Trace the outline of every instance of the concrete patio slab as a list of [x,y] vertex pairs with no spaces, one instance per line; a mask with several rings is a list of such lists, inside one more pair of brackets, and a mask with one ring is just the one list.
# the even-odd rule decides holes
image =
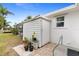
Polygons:
[[[25,51],[23,45],[19,45],[13,48],[17,53],[18,54],[21,56],[53,56],[53,49],[56,45],[51,43],[49,43],[40,48],[36,49],[31,52],[27,51]],[[64,46],[59,47],[61,46],[57,47],[55,51],[55,55],[54,56],[66,56],[67,52],[67,48]]]
[[40,48],[36,49],[31,52],[27,51],[25,51],[23,45],[19,45],[15,47],[12,48],[18,53],[16,54],[19,54],[21,56],[52,56],[52,50],[54,46],[55,45],[50,43],[48,44],[47,44],[44,46]]
[[12,48],[16,51],[16,52],[18,55],[23,56],[31,56],[32,52],[28,51],[26,51],[24,50],[24,46],[23,45],[19,45],[17,46]]

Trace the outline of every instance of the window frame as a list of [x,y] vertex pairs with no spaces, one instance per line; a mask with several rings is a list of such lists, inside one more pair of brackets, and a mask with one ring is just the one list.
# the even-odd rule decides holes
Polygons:
[[[64,16],[59,16],[61,17],[56,17],[56,27],[59,28],[63,28],[64,27],[65,17]],[[58,20],[58,18],[62,18],[63,17],[63,20]],[[62,25],[60,24],[63,23]],[[58,25],[59,24],[61,25]]]

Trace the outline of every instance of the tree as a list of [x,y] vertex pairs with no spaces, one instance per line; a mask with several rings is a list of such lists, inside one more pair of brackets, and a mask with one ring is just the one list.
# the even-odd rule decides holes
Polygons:
[[12,28],[11,32],[15,35],[18,35],[18,29],[16,28]]
[[24,22],[29,20],[32,19],[32,16],[27,16],[27,17],[24,21]]
[[32,19],[32,16],[28,16],[27,19]]
[[14,14],[6,9],[8,8],[4,8],[0,3],[0,16],[3,16],[5,18],[7,15],[12,14],[12,15]]
[[16,22],[11,30],[11,31],[14,35],[18,35],[19,33],[18,34],[19,31],[17,27],[17,23]]
[[0,30],[4,25],[4,21],[5,23],[4,17],[0,16]]
[[12,14],[12,15],[14,14],[6,9],[8,8],[3,7],[0,3],[0,30],[1,28],[3,32],[3,29],[8,23],[5,18],[6,18],[7,15]]

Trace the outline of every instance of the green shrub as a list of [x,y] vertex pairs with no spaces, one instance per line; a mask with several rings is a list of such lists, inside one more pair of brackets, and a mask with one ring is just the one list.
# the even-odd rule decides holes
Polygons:
[[17,28],[12,28],[11,32],[15,35],[18,35],[18,31],[19,32]]

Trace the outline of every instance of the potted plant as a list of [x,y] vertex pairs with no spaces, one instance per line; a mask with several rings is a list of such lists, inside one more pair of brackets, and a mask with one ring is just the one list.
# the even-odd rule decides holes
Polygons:
[[24,38],[24,42],[23,40],[24,46],[25,51],[29,51],[27,50],[32,51],[33,51],[33,49],[32,42],[25,37]]
[[31,42],[30,42],[28,46],[29,47],[29,51],[33,51],[33,46]]
[[37,33],[33,32],[32,37],[32,41],[34,42],[38,42],[37,37],[36,39],[35,34]]
[[38,44],[39,46],[38,41],[35,35],[37,33],[33,32],[32,36],[32,40],[33,46],[35,49],[38,49]]
[[28,51],[28,47],[29,41],[27,37],[24,37],[24,38],[23,42],[25,51]]

